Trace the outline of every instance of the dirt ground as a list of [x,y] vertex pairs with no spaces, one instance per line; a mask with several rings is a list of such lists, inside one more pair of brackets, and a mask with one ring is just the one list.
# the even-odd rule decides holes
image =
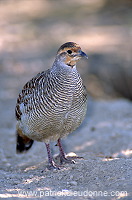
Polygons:
[[[25,154],[19,155],[15,154],[15,125],[13,117],[13,109],[14,100],[5,101],[4,100],[0,102],[1,109],[0,132],[1,136],[0,145],[0,155],[1,159],[0,172],[0,198],[11,198],[20,197],[24,199],[28,197],[29,198],[60,199],[58,198],[67,199],[113,199],[121,199],[128,200],[132,199],[132,136],[131,132],[132,116],[132,103],[126,100],[102,101],[94,101],[90,99],[89,102],[89,107],[87,116],[81,127],[62,141],[67,153],[72,152],[84,157],[84,159],[78,159],[75,164],[67,164],[62,166],[60,170],[51,171],[47,169],[47,156],[45,146],[44,144],[36,142],[30,151]],[[58,150],[53,142],[52,147],[55,158],[56,157]]]
[[[132,99],[132,56],[131,58],[132,46],[131,40],[132,32],[132,5],[131,0],[110,1],[104,0],[77,0],[63,1],[59,0],[55,1],[39,0],[1,0],[0,3],[0,162],[0,198],[23,199],[27,198],[31,199],[36,198],[40,198],[53,200],[58,199],[68,199],[117,200],[117,199],[128,200],[132,200],[132,102],[129,100]],[[83,157],[83,159],[77,159],[75,164],[68,164],[61,166],[60,170],[49,171],[47,168],[47,154],[44,144],[35,142],[32,148],[25,154],[17,155],[15,151],[16,140],[15,135],[15,126],[16,124],[14,112],[17,96],[23,85],[36,74],[41,71],[45,70],[52,65],[56,52],[60,45],[68,41],[77,42],[88,55],[90,60],[81,60],[77,67],[89,92],[88,110],[87,115],[82,125],[73,133],[63,140],[63,145],[68,155],[74,155],[73,153]],[[57,163],[58,148],[53,141],[51,145],[53,153]]]

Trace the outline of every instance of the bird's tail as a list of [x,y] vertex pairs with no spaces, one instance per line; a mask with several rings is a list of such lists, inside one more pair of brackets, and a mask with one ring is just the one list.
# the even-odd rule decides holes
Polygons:
[[17,129],[16,134],[16,153],[22,153],[26,151],[31,148],[32,145],[34,141],[26,136],[24,135],[23,134],[21,130],[19,129]]

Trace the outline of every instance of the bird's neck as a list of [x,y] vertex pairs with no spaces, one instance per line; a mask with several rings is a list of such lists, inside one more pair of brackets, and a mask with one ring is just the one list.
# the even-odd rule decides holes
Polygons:
[[66,64],[67,63],[60,61],[56,61],[55,59],[55,62],[54,62],[52,67],[51,70],[53,73],[58,74],[63,74],[68,75],[69,73],[69,75],[74,72],[74,73],[77,72],[76,65],[76,63],[72,64],[74,63],[70,63]]
[[64,85],[65,90],[67,87],[67,91],[72,91],[72,93],[74,92],[75,88],[80,87],[79,84],[81,83],[82,85],[82,80],[76,68],[76,64],[74,67],[71,67],[67,65],[64,63],[57,63],[55,61],[51,69],[50,74],[50,78],[54,80],[55,80],[56,84],[59,83],[59,85],[63,86]]

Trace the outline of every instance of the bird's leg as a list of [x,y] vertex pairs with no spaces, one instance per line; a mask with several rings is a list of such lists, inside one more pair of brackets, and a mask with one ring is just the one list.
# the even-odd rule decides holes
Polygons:
[[67,158],[61,143],[61,139],[59,137],[57,145],[59,146],[60,156],[60,161],[61,165],[63,162],[66,163],[70,163],[74,164],[76,162],[74,160],[70,159]]
[[55,163],[52,156],[50,148],[50,144],[45,143],[47,151],[48,156],[49,166],[48,168],[51,169],[59,169],[59,168]]

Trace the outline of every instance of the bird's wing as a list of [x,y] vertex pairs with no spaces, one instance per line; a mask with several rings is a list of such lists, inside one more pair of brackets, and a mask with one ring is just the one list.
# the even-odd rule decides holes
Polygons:
[[16,118],[17,120],[21,120],[21,117],[22,113],[20,109],[20,105],[23,104],[25,107],[26,111],[28,111],[32,110],[33,106],[31,100],[33,97],[33,96],[38,89],[39,88],[40,80],[41,82],[43,78],[43,83],[45,83],[48,81],[46,80],[48,76],[50,70],[46,70],[48,71],[44,71],[38,74],[25,84],[22,90],[19,94],[19,96],[18,96],[15,110]]

